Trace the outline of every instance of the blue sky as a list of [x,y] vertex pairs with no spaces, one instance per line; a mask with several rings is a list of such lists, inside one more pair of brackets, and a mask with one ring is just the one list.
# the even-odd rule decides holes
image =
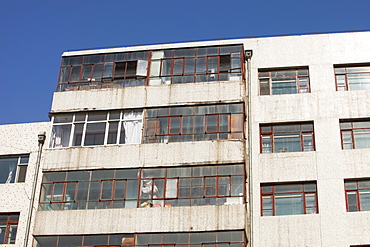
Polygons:
[[72,50],[106,47],[115,47],[147,44],[245,37],[254,37],[309,33],[317,33],[370,30],[370,0],[254,0],[189,0],[185,1],[155,0],[65,0],[61,1],[45,0],[10,0],[2,2],[0,10],[0,86],[0,124],[47,121],[52,99],[56,86],[62,52]]

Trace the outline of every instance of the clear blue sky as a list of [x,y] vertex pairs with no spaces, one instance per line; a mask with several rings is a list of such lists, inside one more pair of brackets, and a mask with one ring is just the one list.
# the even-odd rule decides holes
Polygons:
[[48,0],[6,0],[1,2],[0,13],[0,74],[0,124],[47,121],[52,99],[52,95],[56,87],[61,55],[65,51],[91,48],[128,46],[146,44],[230,38],[269,36],[288,34],[339,32],[358,30],[370,30],[370,0],[253,0],[189,0],[185,1],[165,0],[67,0],[60,1]]

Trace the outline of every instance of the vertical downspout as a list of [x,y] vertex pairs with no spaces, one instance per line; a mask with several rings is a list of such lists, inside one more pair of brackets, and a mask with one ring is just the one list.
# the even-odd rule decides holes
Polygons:
[[249,167],[248,172],[248,176],[247,174],[248,179],[249,195],[248,194],[249,212],[249,230],[248,234],[249,236],[248,243],[249,247],[253,247],[253,234],[252,236],[253,230],[253,199],[252,201],[253,196],[253,192],[252,171],[252,138],[251,115],[251,64],[252,50],[247,50],[245,51],[245,55],[247,62],[247,87],[248,95],[247,93],[248,101],[248,113],[247,117],[248,143],[248,163]]
[[30,205],[29,205],[27,221],[25,236],[24,241],[24,247],[27,247],[27,243],[28,243],[30,229],[32,216],[34,204],[35,195],[36,191],[40,164],[41,162],[42,147],[43,147],[46,137],[45,132],[44,132],[38,135],[38,151],[36,165],[33,178],[34,179],[32,189],[30,201]]

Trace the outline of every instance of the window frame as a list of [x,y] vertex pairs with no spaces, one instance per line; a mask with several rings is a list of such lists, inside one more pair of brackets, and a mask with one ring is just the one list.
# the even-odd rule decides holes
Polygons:
[[[0,162],[1,164],[1,160],[10,159],[17,159],[17,164],[14,165],[16,166],[15,169],[14,180],[13,182],[9,181],[9,182],[0,183],[1,184],[23,183],[25,183],[26,182],[28,167],[30,156],[29,154],[19,154],[21,155],[0,156]],[[22,161],[24,158],[27,162]],[[22,171],[23,169],[23,173]]]
[[[272,153],[295,152],[307,152],[316,150],[315,145],[314,124],[313,120],[308,122],[301,122],[271,123],[273,124],[266,123],[260,124],[259,128],[260,132],[260,154],[267,153]],[[300,151],[288,151],[287,147],[284,149],[279,150],[279,152],[275,152],[275,137],[274,139],[276,133],[281,134],[287,133],[299,135],[300,143]],[[291,132],[274,132],[275,127],[282,127],[293,126],[298,124],[300,128],[299,132],[295,131]],[[311,135],[311,145],[305,145],[305,135]],[[312,130],[303,130],[301,127],[305,125],[312,125]],[[306,147],[311,147],[311,150],[305,150]],[[271,129],[268,131],[262,130],[265,128]],[[269,145],[263,140],[269,140]]]
[[[2,239],[3,242],[1,243],[0,241],[0,244],[15,244],[16,242],[16,235],[17,235],[19,219],[20,213],[0,213],[0,216],[7,216],[7,220],[3,222],[0,222],[1,225],[5,225],[5,230],[4,239]],[[14,226],[16,227],[15,234],[14,236],[10,236],[9,231],[10,231],[10,227],[14,227]],[[17,217],[17,221],[11,220],[12,217]]]
[[[359,135],[357,134],[356,136],[356,132],[361,130],[366,131],[370,131],[370,119],[341,119],[343,120],[339,120],[340,133],[341,141],[341,146],[342,150],[361,149],[366,148],[370,148],[370,137],[367,142],[369,146],[363,147],[357,147],[359,143],[356,144],[356,139],[357,139]],[[354,125],[356,125],[361,123],[368,123],[369,127],[357,127]],[[346,139],[344,135],[345,133],[349,134]],[[350,124],[350,128],[344,126],[348,124]],[[350,138],[349,142],[345,142],[348,138],[349,136]]]
[[[350,81],[348,77],[350,75],[367,75],[370,82],[370,65],[370,64],[350,64],[346,65],[334,65],[334,75],[335,79],[336,91],[349,91],[366,90],[370,90],[370,89],[362,89],[364,88],[358,89],[350,89],[350,85],[351,85]],[[349,70],[357,68],[363,68],[365,67],[369,67],[368,71],[353,72],[347,71]],[[338,84],[339,77],[342,77],[344,81],[344,85],[342,87],[339,82]],[[370,83],[369,82],[369,85],[370,87]]]
[[[364,188],[359,188],[362,186],[359,186],[359,182],[367,182],[370,184],[370,179],[368,178],[362,178],[358,179],[345,179],[344,182],[344,186],[346,205],[346,211],[349,212],[363,212],[370,211],[370,204],[369,206],[369,210],[363,210],[362,208],[362,204],[361,199],[360,192],[365,190],[370,192],[370,185],[368,187]],[[354,193],[355,194],[356,202],[355,204],[349,204],[349,194],[353,194]],[[356,188],[349,188],[346,186],[350,183],[354,183],[356,184]],[[356,210],[351,210],[350,207],[356,207]]]
[[[298,215],[302,214],[288,214],[276,215],[276,202],[275,204],[276,195],[293,194],[302,194],[303,204],[303,214],[318,214],[319,212],[317,190],[317,185],[316,181],[307,181],[303,182],[299,182],[277,183],[260,183],[260,194],[261,216],[281,216]],[[286,185],[301,185],[301,191],[293,191],[275,192],[275,186],[283,186]],[[312,195],[313,193],[315,200],[315,206],[311,207],[307,207],[307,195]],[[264,203],[263,201],[264,197],[271,197],[271,208],[264,208]],[[315,185],[315,190],[305,190],[305,185]],[[263,192],[264,187],[271,187],[271,192]],[[310,208],[315,209],[315,213],[310,213],[306,210]],[[269,214],[264,214],[265,210],[271,211],[271,215]]]
[[[100,111],[79,112],[73,113],[66,113],[54,114],[51,119],[52,123],[51,128],[51,136],[49,148],[59,148],[80,147],[84,147],[112,145],[138,144],[142,143],[142,133],[144,113],[144,109],[136,109],[134,110],[122,110]],[[133,141],[132,139],[126,144],[126,140],[122,140],[122,137],[126,137],[126,131],[123,126],[124,124],[129,123],[137,122],[140,124],[140,128],[138,137]],[[68,127],[69,131],[68,137],[64,137],[69,141],[66,143],[59,139],[60,144],[57,144],[57,129],[59,125],[59,128]],[[98,143],[88,144],[88,137],[93,137],[104,134],[104,138]],[[94,125],[98,125],[104,124],[105,128],[98,130],[94,135],[94,130],[88,130],[88,127]],[[89,116],[97,115],[100,113],[105,115],[105,119],[95,120],[89,120]],[[56,122],[56,117],[64,117],[66,116],[71,117],[71,120],[63,122]],[[110,144],[111,140],[109,138],[111,134],[115,135],[115,142]],[[116,125],[117,129],[113,132],[111,131],[110,127]],[[119,112],[119,117],[111,118],[111,115],[118,114]],[[133,117],[124,115],[127,114],[133,114]],[[82,126],[81,134],[78,126]],[[77,117],[81,117],[84,115],[83,119],[77,119]]]
[[[311,93],[310,78],[310,74],[308,65],[304,67],[300,67],[282,68],[268,68],[260,69],[258,70],[259,88],[259,96],[276,95],[297,94]],[[276,78],[295,78],[295,84],[296,92],[294,93],[273,93],[273,79]],[[282,77],[272,76],[273,73],[285,72],[284,71],[288,72],[291,71],[295,71],[295,77],[291,76],[280,76]],[[267,81],[268,83],[268,92],[262,92],[262,88],[261,83],[263,81]],[[302,79],[306,79],[307,81],[307,87],[302,87],[300,81],[301,83]],[[302,70],[307,70],[307,75],[301,75],[298,73]],[[267,77],[260,75],[263,73],[268,73]]]
[[[48,172],[44,174],[40,193],[39,204],[41,210],[69,210],[84,209],[107,208],[124,208],[188,206],[241,204],[245,202],[246,187],[245,184],[246,173],[243,164],[222,164],[224,165],[190,166],[151,168],[111,169],[97,170],[85,170],[79,171],[89,177],[79,179],[73,178],[75,171],[57,172]],[[180,194],[185,187],[181,186],[181,181],[189,180],[188,195],[182,196]],[[103,187],[105,182],[111,182],[109,190],[109,199],[103,196],[107,192]],[[116,190],[117,183],[124,181],[123,186],[120,190]],[[207,180],[214,179],[215,185],[207,186]],[[73,194],[70,194],[67,190],[67,186],[72,184]],[[96,174],[106,174],[110,174],[109,177],[104,177],[98,178]],[[207,195],[207,188],[214,190],[215,194]],[[144,186],[144,181],[149,181],[150,189],[146,192],[148,187]],[[122,177],[124,172],[129,172],[131,177]],[[53,180],[47,180],[46,174],[49,178],[54,176],[58,177]],[[82,193],[79,191],[81,185]],[[115,196],[118,191],[119,196]],[[196,193],[194,197],[191,193]],[[86,186],[82,186],[83,182]],[[200,185],[197,184],[201,181]]]
[[[146,109],[146,114],[144,118],[144,124],[143,143],[161,143],[178,142],[210,140],[239,139],[243,139],[245,125],[244,104],[240,102],[238,103],[205,105],[185,106],[158,108]],[[171,132],[171,120],[173,120],[178,118],[178,132]],[[215,112],[199,113],[199,112],[202,107],[207,107],[212,108]],[[221,108],[224,106],[229,107],[234,106],[239,107],[240,104],[241,110],[230,110],[226,111]],[[227,130],[224,130],[221,121],[222,116],[227,116]],[[183,128],[184,124],[184,119],[190,118],[190,128]],[[211,126],[208,124],[211,117],[216,117],[216,122]],[[183,113],[175,113],[172,111],[178,111],[179,109],[183,110]],[[202,119],[200,125],[195,119]],[[209,127],[215,127],[215,130],[210,130]],[[242,121],[239,126],[237,121]],[[162,125],[163,121],[165,124],[163,129]],[[204,130],[199,132],[198,128]],[[156,111],[163,111],[157,114]]]

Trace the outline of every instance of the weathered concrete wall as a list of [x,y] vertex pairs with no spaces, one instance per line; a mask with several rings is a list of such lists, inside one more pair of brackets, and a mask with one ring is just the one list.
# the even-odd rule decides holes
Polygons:
[[[50,125],[47,121],[42,123],[31,123],[7,125],[0,125],[0,157],[5,157],[9,155],[17,156],[23,154],[30,154],[25,183],[20,183],[0,184],[0,213],[20,213],[16,239],[15,244],[9,245],[1,245],[4,246],[9,246],[18,247],[23,246],[24,242],[27,221],[30,198],[32,187],[34,180],[34,174],[37,157],[38,145],[38,134],[49,130]],[[31,246],[32,237],[28,245]]]
[[122,233],[151,232],[207,231],[222,230],[244,229],[245,205],[221,205],[219,206],[207,206],[156,208],[120,209],[82,210],[60,211],[41,211],[37,212],[36,220],[35,235],[81,234]]
[[118,88],[104,89],[84,91],[55,92],[52,107],[52,112],[59,112],[85,110],[116,109],[136,108],[192,104],[205,102],[210,103],[231,102],[240,101],[244,92],[244,84],[240,81],[221,82],[193,83],[177,85],[141,86],[136,87]]
[[[370,53],[369,32],[357,33],[330,34],[286,37],[264,38],[245,42],[245,48],[253,49],[251,94],[252,98],[252,159],[253,169],[252,173],[253,189],[253,246],[347,246],[357,244],[370,244],[369,220],[370,212],[346,212],[346,207],[344,187],[344,179],[349,178],[370,177],[370,153],[368,149],[350,150],[341,150],[341,144],[339,119],[370,117],[370,91],[356,91],[340,92],[336,91],[333,64],[344,64],[369,62]],[[260,183],[269,182],[284,182],[317,181],[317,186],[319,213],[315,215],[275,216],[261,217],[260,192]],[[308,152],[260,154],[259,123],[282,123],[296,121],[313,121],[316,151]],[[311,93],[304,94],[259,96],[258,75],[258,68],[272,68],[291,67],[304,66],[309,67]]]
[[205,164],[228,163],[237,163],[244,162],[244,141],[226,141],[207,141],[174,143],[162,144],[136,144],[104,146],[68,148],[45,150],[43,170],[66,170],[81,169],[139,167],[172,166],[188,164]]

